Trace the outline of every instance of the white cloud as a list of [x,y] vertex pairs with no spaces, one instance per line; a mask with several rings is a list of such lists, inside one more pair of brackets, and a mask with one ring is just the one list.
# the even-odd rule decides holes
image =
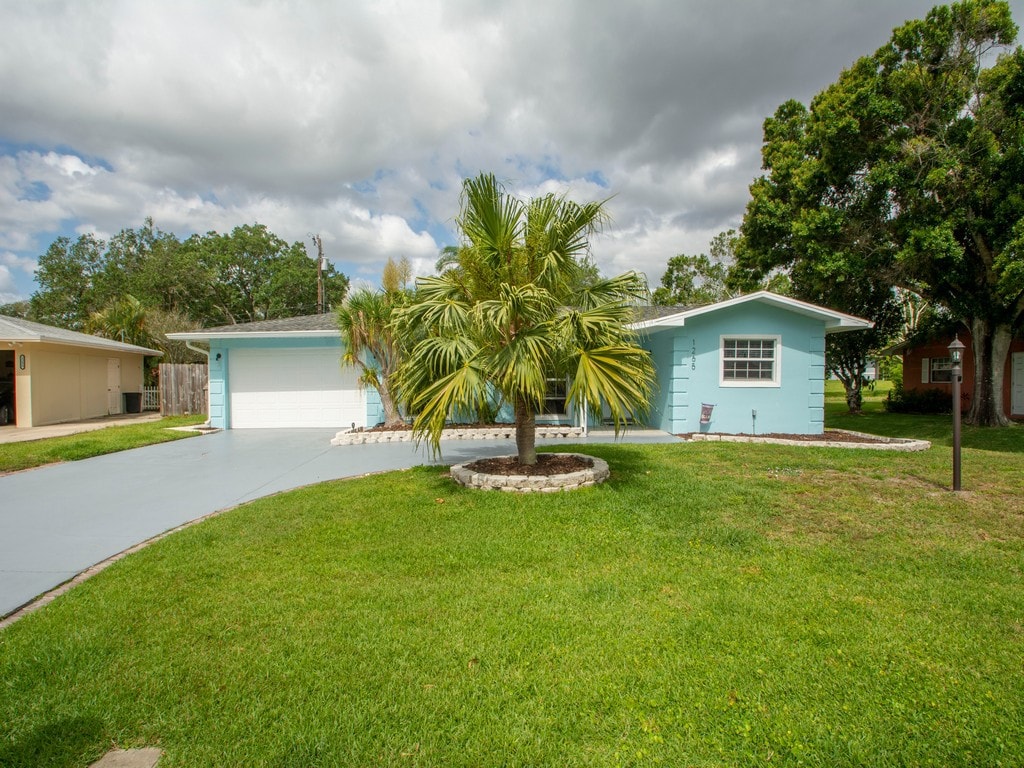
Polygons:
[[77,175],[84,176],[92,176],[98,173],[99,169],[90,166],[80,158],[73,155],[61,154],[51,151],[41,157],[42,163],[58,172],[62,176],[73,178]]
[[5,304],[17,301],[22,297],[18,294],[16,284],[9,268],[5,264],[0,264],[0,304]]
[[[594,244],[594,256],[605,271],[640,267],[655,284],[672,254],[705,250],[711,236],[740,222],[752,179],[760,172],[761,121],[787,98],[808,99],[855,59],[884,43],[894,25],[926,12],[934,1],[746,0],[741,4],[659,0],[638,4],[596,0],[571,0],[542,4],[529,0],[391,0],[379,3],[315,3],[184,0],[175,2],[41,0],[0,4],[5,43],[0,49],[0,142],[15,149],[0,153],[0,248],[34,259],[59,232],[115,232],[152,216],[159,226],[183,235],[260,221],[289,241],[321,232],[330,257],[354,276],[376,282],[387,257],[409,256],[419,274],[431,270],[439,248],[450,240],[462,177],[490,170],[524,194],[567,190],[572,197],[609,200],[613,224]],[[15,268],[12,278],[23,296],[32,284]],[[1024,0],[1012,1],[1016,19],[1024,21]]]

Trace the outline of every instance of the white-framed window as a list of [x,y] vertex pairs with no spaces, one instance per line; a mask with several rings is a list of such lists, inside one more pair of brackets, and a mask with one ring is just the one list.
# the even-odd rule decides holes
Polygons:
[[567,413],[566,408],[567,395],[569,386],[569,382],[568,377],[553,377],[547,379],[547,392],[539,415],[563,415]]
[[720,339],[720,385],[727,387],[776,387],[780,385],[781,362],[781,337],[777,335],[722,335]]
[[952,363],[951,358],[947,357],[941,358],[930,358],[930,381],[933,383],[952,383]]

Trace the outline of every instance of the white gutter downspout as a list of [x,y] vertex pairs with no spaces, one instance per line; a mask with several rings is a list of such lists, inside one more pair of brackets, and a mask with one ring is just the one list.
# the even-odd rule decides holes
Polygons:
[[191,341],[186,340],[185,343],[186,348],[195,352],[203,354],[207,360],[208,378],[206,392],[207,390],[207,419],[204,426],[210,429],[211,425],[211,419],[210,410],[211,406],[210,399],[209,377],[210,365],[210,351],[193,345]]

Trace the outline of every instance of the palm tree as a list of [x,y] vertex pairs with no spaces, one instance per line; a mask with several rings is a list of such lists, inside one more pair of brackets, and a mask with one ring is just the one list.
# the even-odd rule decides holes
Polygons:
[[407,292],[399,289],[380,292],[362,289],[351,294],[337,312],[337,319],[345,349],[343,361],[357,367],[361,370],[360,383],[365,386],[371,386],[378,391],[385,414],[385,425],[396,426],[404,423],[395,395],[394,379],[401,360],[401,332],[392,321],[395,309],[405,304],[408,299]]
[[444,251],[439,263],[440,275],[417,280],[417,300],[403,310],[400,317],[419,337],[400,368],[399,387],[416,416],[413,429],[437,448],[446,419],[457,413],[488,411],[496,392],[514,408],[518,461],[525,465],[537,464],[535,412],[543,405],[551,377],[572,376],[566,407],[575,410],[583,406],[597,414],[604,402],[617,431],[648,408],[654,371],[648,353],[640,348],[627,324],[633,319],[635,303],[647,292],[643,279],[634,273],[588,282],[579,280],[591,237],[607,217],[601,202],[581,204],[550,194],[524,202],[509,194],[490,173],[464,181],[458,225],[462,235],[461,245]]
[[130,344],[151,348],[156,346],[156,342],[148,326],[147,309],[138,299],[131,295],[126,295],[110,302],[101,310],[90,315],[85,325],[85,332]]

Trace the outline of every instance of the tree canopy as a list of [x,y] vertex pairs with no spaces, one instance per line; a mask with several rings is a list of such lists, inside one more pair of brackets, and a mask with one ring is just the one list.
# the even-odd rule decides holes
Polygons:
[[704,254],[692,255],[680,254],[669,259],[665,273],[661,276],[661,285],[653,292],[652,299],[654,304],[669,306],[693,306],[713,303],[729,298],[732,293],[727,283],[730,268],[734,259],[734,248],[737,237],[734,229],[717,234],[710,244],[710,255]]
[[627,324],[633,319],[634,302],[644,294],[644,280],[633,272],[610,279],[584,280],[589,239],[606,217],[602,202],[579,203],[551,194],[525,201],[508,193],[492,174],[482,174],[464,182],[458,225],[461,244],[443,254],[440,275],[417,280],[417,300],[402,311],[402,319],[419,337],[402,364],[399,385],[415,416],[414,429],[437,446],[445,422],[455,414],[491,411],[495,392],[514,409],[519,463],[536,464],[536,412],[541,409],[553,380],[572,375],[565,406],[573,411],[585,405],[595,414],[606,405],[617,428],[647,407],[654,375],[649,353],[640,348]]
[[1005,425],[1001,391],[1010,338],[1024,323],[1024,51],[1008,49],[1018,32],[1005,1],[970,0],[934,8],[923,20],[910,21],[894,31],[888,44],[858,61],[812,101],[809,109],[794,100],[783,104],[764,125],[763,161],[766,173],[755,181],[742,229],[741,265],[754,271],[801,265],[805,273],[834,284],[870,275],[879,285],[902,287],[948,309],[971,328],[975,366],[970,422]]
[[[105,327],[107,316],[113,321],[133,313],[153,314],[163,332],[315,313],[317,305],[316,260],[308,258],[303,243],[287,243],[260,224],[238,226],[229,234],[210,232],[181,241],[171,233],[161,231],[148,219],[142,227],[122,230],[107,242],[87,233],[75,239],[58,237],[40,258],[36,276],[39,287],[30,300],[27,314],[31,319],[74,330]],[[340,304],[348,288],[348,279],[329,264],[324,275],[328,306]],[[160,334],[152,337],[163,350],[168,342]],[[139,305],[129,313],[132,300]]]

